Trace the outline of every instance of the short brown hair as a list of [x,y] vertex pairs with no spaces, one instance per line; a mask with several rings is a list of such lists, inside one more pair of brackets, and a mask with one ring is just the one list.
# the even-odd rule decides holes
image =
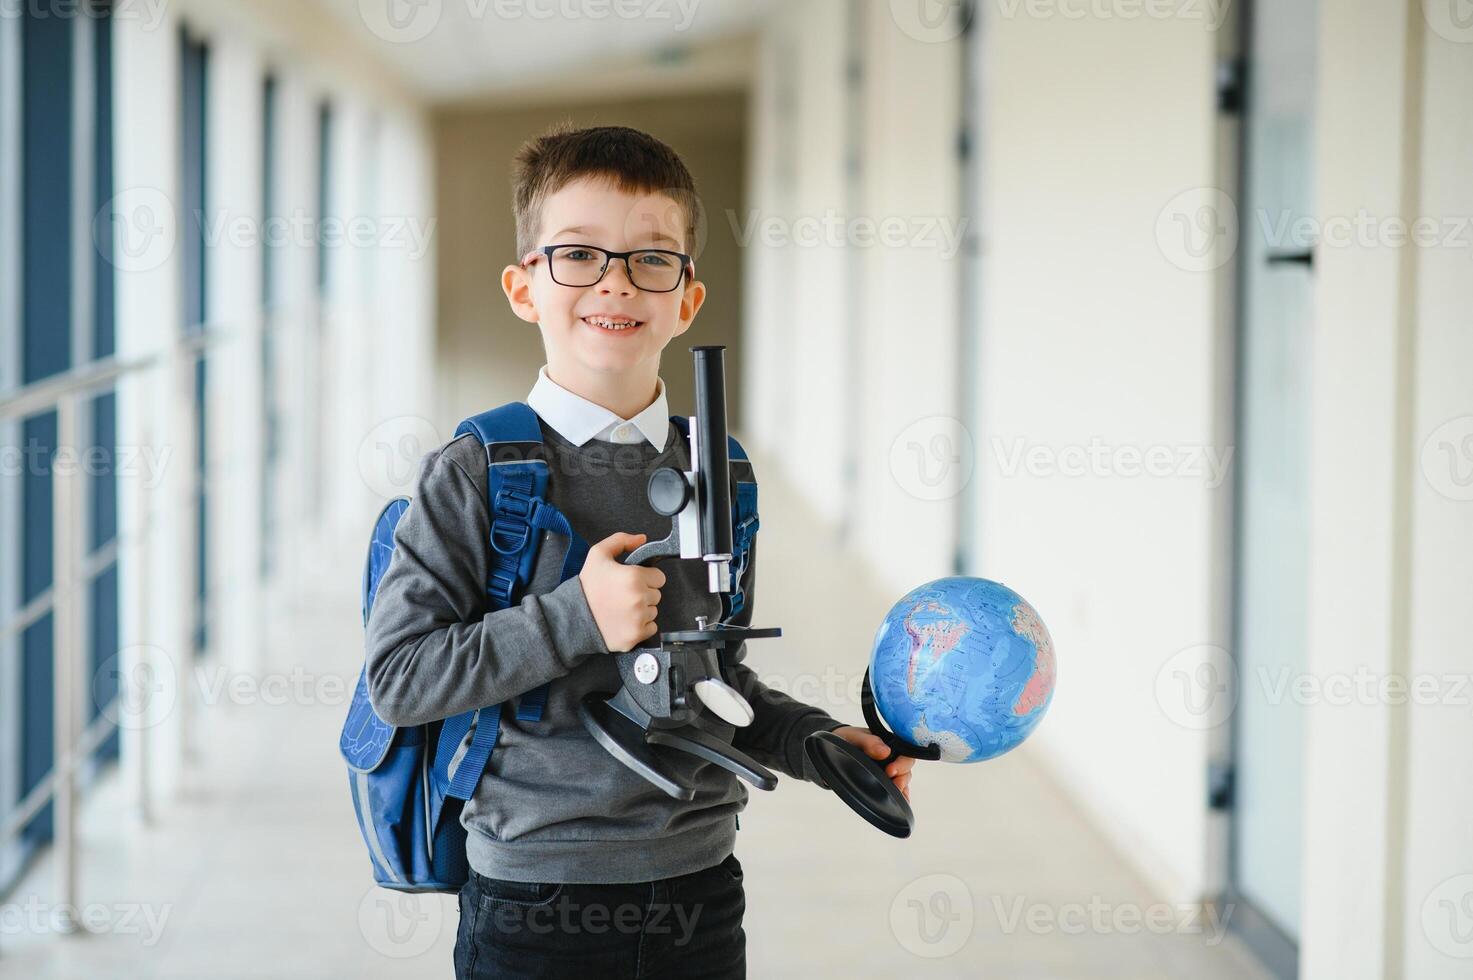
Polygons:
[[658,193],[670,198],[682,209],[685,219],[684,250],[694,252],[701,207],[692,177],[677,153],[663,142],[642,131],[620,125],[574,129],[570,123],[564,123],[523,144],[515,155],[512,176],[518,260],[541,244],[535,240],[539,232],[542,203],[550,196],[577,179],[603,177],[623,192],[634,194]]

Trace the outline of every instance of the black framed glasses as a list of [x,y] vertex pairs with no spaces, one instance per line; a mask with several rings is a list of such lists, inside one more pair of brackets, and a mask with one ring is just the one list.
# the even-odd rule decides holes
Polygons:
[[623,260],[631,283],[640,290],[658,293],[673,291],[680,286],[685,274],[694,275],[694,260],[687,254],[665,249],[642,249],[620,252],[583,244],[544,245],[527,254],[520,264],[525,267],[540,257],[547,258],[551,277],[556,284],[573,287],[587,287],[599,283],[614,259]]

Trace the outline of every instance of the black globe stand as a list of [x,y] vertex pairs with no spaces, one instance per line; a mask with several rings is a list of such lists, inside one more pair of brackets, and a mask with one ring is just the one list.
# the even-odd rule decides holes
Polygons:
[[897,838],[909,837],[914,827],[914,813],[904,795],[884,770],[896,758],[904,756],[925,760],[939,760],[940,748],[935,742],[923,748],[898,737],[885,726],[875,707],[869,672],[867,668],[861,686],[861,708],[870,731],[880,737],[890,749],[890,754],[878,763],[860,748],[832,732],[816,732],[804,741],[804,752],[824,787],[832,790],[853,810],[878,829]]

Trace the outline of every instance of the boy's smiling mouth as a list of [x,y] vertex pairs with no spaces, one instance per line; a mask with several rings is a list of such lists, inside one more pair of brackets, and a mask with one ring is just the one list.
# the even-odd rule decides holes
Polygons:
[[644,325],[645,321],[638,320],[631,317],[614,314],[594,314],[579,318],[582,322],[605,333],[629,333]]

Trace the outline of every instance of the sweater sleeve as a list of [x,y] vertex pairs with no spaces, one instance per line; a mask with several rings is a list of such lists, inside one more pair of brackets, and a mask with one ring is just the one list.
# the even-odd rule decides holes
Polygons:
[[[750,725],[736,729],[732,744],[760,763],[792,777],[816,783],[821,782],[804,756],[803,743],[810,734],[820,731],[831,731],[846,724],[833,718],[820,708],[795,699],[762,683],[755,672],[743,662],[747,647],[744,641],[733,652],[732,682],[753,707],[754,719]],[[747,568],[743,576],[745,599],[743,609],[731,620],[735,625],[750,626],[752,622],[755,594],[757,548],[754,540]]]
[[422,724],[511,699],[573,670],[585,657],[609,653],[576,575],[544,594],[524,596],[518,604],[488,613],[486,594],[489,566],[489,514],[484,490],[453,457],[449,445],[422,460],[413,498],[396,529],[394,556],[379,585],[366,630],[366,678],[371,704],[382,719],[397,726]]

